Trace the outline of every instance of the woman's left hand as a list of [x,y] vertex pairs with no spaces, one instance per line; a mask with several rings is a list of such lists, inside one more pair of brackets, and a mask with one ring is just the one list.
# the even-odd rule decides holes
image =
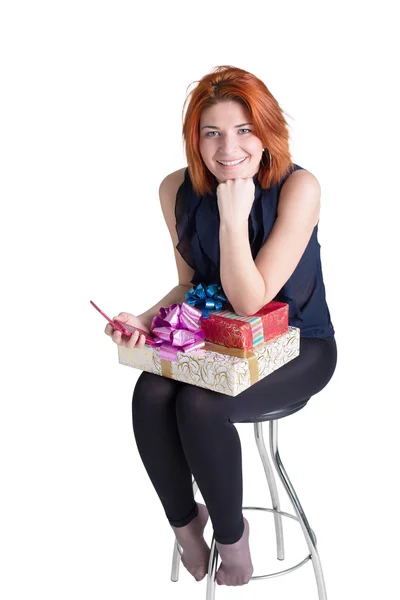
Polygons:
[[216,190],[221,224],[236,227],[248,222],[248,218],[254,201],[255,191],[255,186],[252,176],[246,178],[228,179],[227,181],[219,184]]

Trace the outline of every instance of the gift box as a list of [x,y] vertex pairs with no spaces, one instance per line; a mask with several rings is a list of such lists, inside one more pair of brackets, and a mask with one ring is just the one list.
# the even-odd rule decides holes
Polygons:
[[230,348],[235,348],[247,350],[251,350],[264,343],[275,338],[288,330],[289,316],[289,309],[288,304],[276,301],[271,301],[259,311],[253,315],[245,317],[238,315],[230,310],[221,309],[211,313],[207,318],[200,318],[200,327],[205,333],[205,339],[210,342]]
[[146,345],[142,348],[129,349],[118,345],[118,355],[120,364],[159,375],[232,396],[236,396],[259,381],[298,356],[300,352],[300,328],[289,326],[287,331],[268,341],[258,345],[251,351],[234,348],[230,348],[207,342],[203,348],[184,352],[177,350],[176,360],[168,360],[160,359],[160,348]]
[[230,304],[220,285],[216,283],[208,285],[201,283],[191,289],[185,296],[185,302],[201,311],[200,327],[205,333],[206,341],[231,348],[250,350],[274,338],[288,330],[289,320],[289,309],[288,304],[276,301],[271,301],[259,311],[253,315],[244,317],[233,312]]

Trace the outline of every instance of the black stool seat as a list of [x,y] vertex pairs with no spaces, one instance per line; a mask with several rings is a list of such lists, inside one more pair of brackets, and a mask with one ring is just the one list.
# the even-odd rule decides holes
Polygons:
[[273,411],[260,415],[256,418],[251,419],[242,421],[239,423],[251,423],[269,421],[279,419],[290,415],[296,412],[305,406],[310,398],[302,401],[282,408],[277,410]]

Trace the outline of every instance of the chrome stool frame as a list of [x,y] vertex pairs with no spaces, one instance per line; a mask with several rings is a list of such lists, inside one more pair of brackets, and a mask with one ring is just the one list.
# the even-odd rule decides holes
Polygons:
[[[281,511],[277,488],[271,464],[268,456],[263,437],[262,422],[254,422],[254,432],[257,445],[266,476],[270,492],[273,508],[251,507],[243,507],[243,510],[263,510],[274,514],[277,549],[277,560],[285,559],[282,521],[282,516],[296,520],[300,523],[310,554],[299,563],[287,569],[266,575],[252,576],[250,580],[258,580],[270,578],[286,574],[300,567],[311,559],[313,566],[317,585],[319,600],[327,600],[326,591],[320,558],[316,547],[317,543],[316,536],[311,528],[298,498],[281,461],[278,449],[278,420],[269,420],[269,437],[271,457],[280,478],[283,484],[297,516]],[[219,553],[216,547],[216,542],[213,534],[211,545],[207,577],[207,585],[206,600],[214,600],[215,595],[216,573]],[[171,574],[171,580],[177,583],[179,576],[179,569],[182,550],[177,540],[175,539],[173,554]],[[194,496],[198,489],[197,483],[193,479],[193,490]]]

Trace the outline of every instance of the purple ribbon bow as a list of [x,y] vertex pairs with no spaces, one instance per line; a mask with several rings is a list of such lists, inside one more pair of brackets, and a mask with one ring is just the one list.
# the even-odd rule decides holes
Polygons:
[[160,359],[171,361],[175,361],[177,356],[177,351],[188,352],[202,348],[205,344],[205,333],[200,327],[199,323],[202,312],[194,307],[185,303],[179,304],[172,304],[168,309],[164,308],[160,308],[158,315],[154,317],[151,326],[151,332],[155,339],[151,346],[154,347],[160,346]]

